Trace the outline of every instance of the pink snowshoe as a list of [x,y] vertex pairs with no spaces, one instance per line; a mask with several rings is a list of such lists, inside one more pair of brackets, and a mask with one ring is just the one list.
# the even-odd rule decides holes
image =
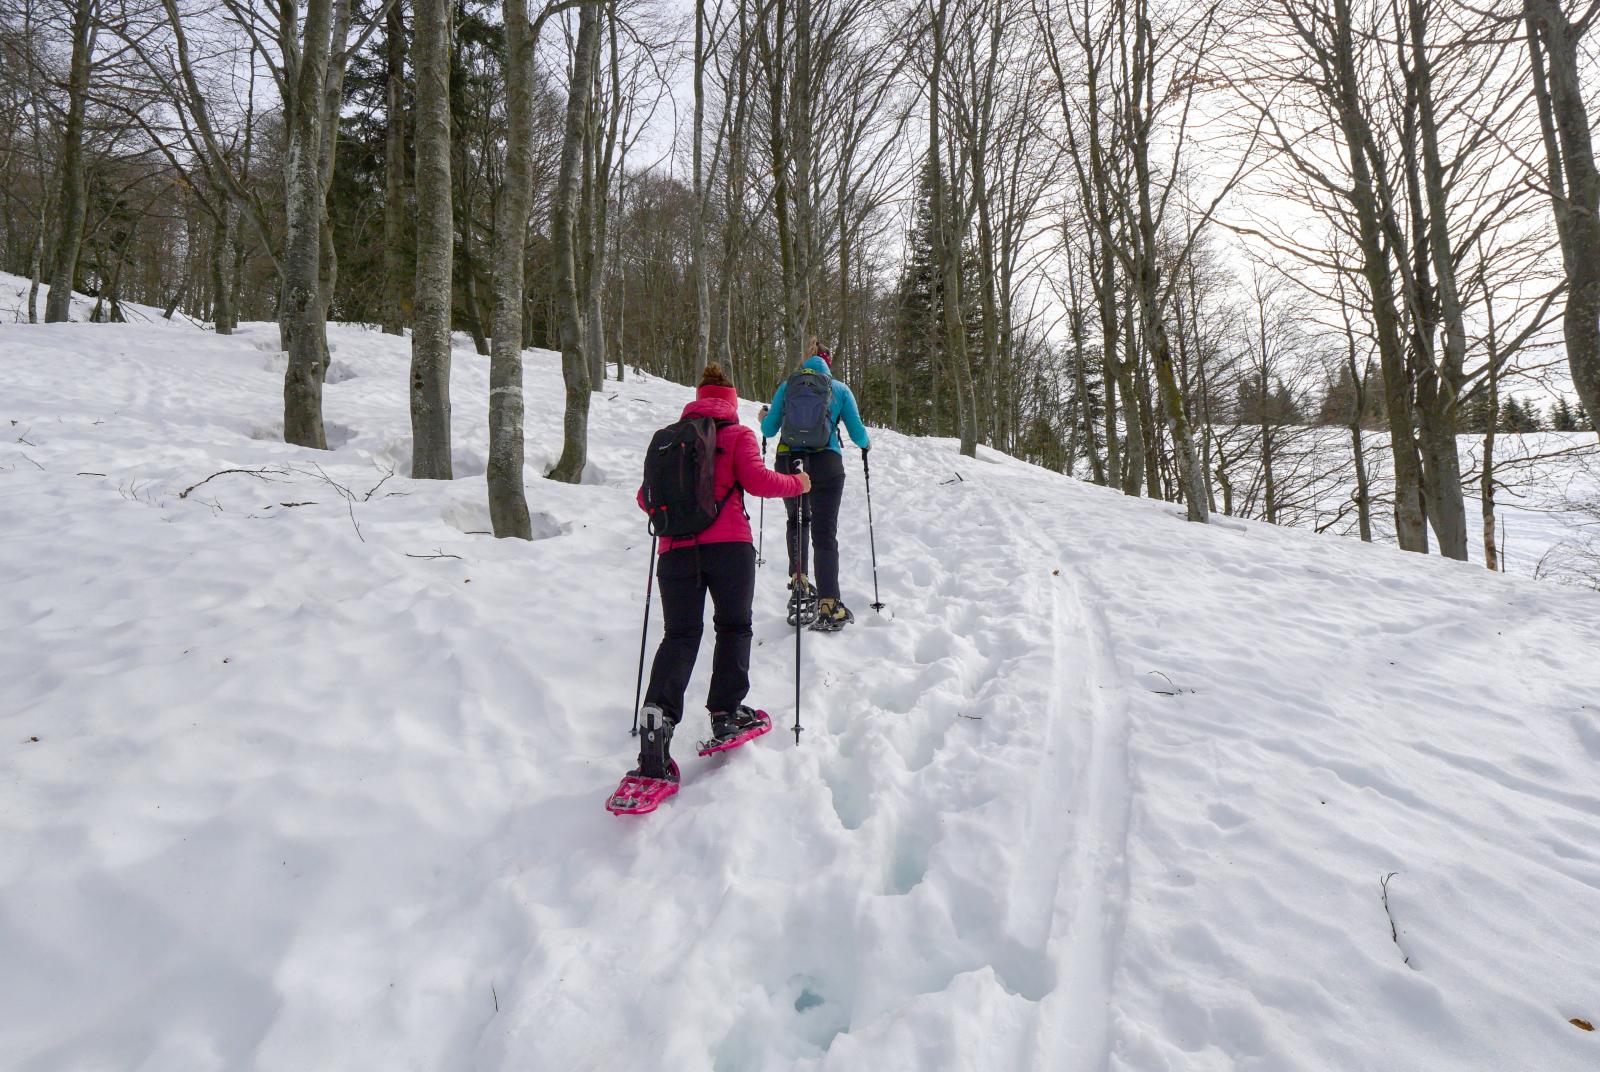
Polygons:
[[624,776],[616,792],[609,797],[606,803],[606,810],[616,815],[640,815],[652,812],[662,803],[677,793],[679,789],[679,770],[674,760],[670,766],[671,776],[667,779],[647,777],[635,771]]

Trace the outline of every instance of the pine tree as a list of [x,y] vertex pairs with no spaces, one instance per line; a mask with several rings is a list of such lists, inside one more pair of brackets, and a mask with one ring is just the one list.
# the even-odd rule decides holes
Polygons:
[[[931,194],[931,176],[925,168],[918,192],[917,213],[906,239],[907,250],[900,280],[895,329],[898,389],[894,407],[902,429],[938,432],[931,426],[936,417],[933,378],[937,375],[939,326],[942,313],[942,284],[933,257]],[[874,399],[876,412],[890,412],[889,399]]]
[[1480,435],[1487,432],[1491,422],[1497,418],[1499,414],[1491,415],[1489,398],[1486,391],[1478,391],[1470,396],[1461,409],[1458,419],[1458,428],[1460,432]]
[[1558,396],[1556,403],[1551,407],[1550,420],[1551,427],[1554,431],[1563,432],[1572,432],[1578,430],[1577,418],[1565,396]]
[[1537,406],[1530,403],[1524,403],[1513,395],[1507,399],[1502,411],[1499,430],[1509,434],[1522,434],[1540,431],[1542,424]]
[[[907,235],[905,260],[900,279],[895,330],[899,379],[898,406],[900,428],[936,435],[955,435],[955,385],[944,368],[944,287],[939,268],[934,261],[932,162],[922,169],[917,196],[917,214]],[[974,379],[981,382],[985,373],[980,269],[976,257],[967,256],[962,263],[962,316]],[[962,250],[975,249],[975,243],[963,239]],[[872,400],[881,407],[887,400],[878,396]]]

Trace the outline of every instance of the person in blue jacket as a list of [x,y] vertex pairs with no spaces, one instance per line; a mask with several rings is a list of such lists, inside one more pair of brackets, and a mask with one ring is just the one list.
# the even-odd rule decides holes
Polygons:
[[[779,473],[795,473],[802,467],[811,475],[812,542],[815,556],[817,613],[815,628],[833,632],[854,620],[852,612],[842,603],[839,581],[838,518],[846,479],[838,426],[842,421],[853,443],[864,452],[870,449],[870,436],[860,417],[856,400],[848,384],[832,378],[830,353],[813,342],[811,355],[801,366],[830,377],[832,396],[829,412],[832,435],[827,448],[801,454],[780,442],[775,467]],[[786,499],[789,573],[794,594],[790,608],[800,615],[813,591],[810,580],[800,572],[800,542],[799,499]],[[770,404],[761,411],[761,430],[764,438],[778,437],[783,425],[786,382],[779,386]]]

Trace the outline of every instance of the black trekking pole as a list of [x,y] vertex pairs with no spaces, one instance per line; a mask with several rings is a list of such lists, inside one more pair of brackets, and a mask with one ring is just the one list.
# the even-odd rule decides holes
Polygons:
[[880,613],[884,606],[879,597],[878,576],[870,488],[870,479],[869,450],[862,452],[863,467],[869,518],[869,544],[871,551],[874,585],[874,602],[870,605],[874,611]]
[[[801,717],[802,614],[800,610],[800,578],[806,577],[808,572],[808,552],[810,540],[811,513],[809,491],[800,497],[799,513],[800,517],[799,550],[798,561],[799,575],[795,580],[796,609],[795,618],[796,661],[795,668],[795,705],[794,736],[798,747],[802,730]],[[808,470],[803,456],[796,456],[796,472]]]
[[[757,564],[758,568],[764,565],[764,556],[763,552],[764,542],[764,514],[765,498],[761,498],[759,509],[759,528]],[[763,466],[766,460],[767,438],[763,435],[761,447]]]
[[647,577],[647,592],[644,613],[644,621],[641,633],[639,664],[631,736],[637,737],[639,733],[639,715],[648,631],[649,610],[653,591],[653,583],[658,545],[658,541],[653,532],[650,536],[651,553],[650,568]]

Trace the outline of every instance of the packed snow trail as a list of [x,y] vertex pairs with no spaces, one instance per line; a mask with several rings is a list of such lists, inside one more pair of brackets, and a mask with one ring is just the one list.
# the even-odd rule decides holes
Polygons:
[[[1600,1019],[1591,943],[1600,887],[1600,721],[1594,694],[1600,599],[1388,550],[1233,521],[1191,527],[1171,505],[1127,500],[989,453],[968,461],[950,444],[875,431],[873,490],[884,614],[873,614],[861,465],[852,451],[841,529],[845,595],[859,622],[838,635],[804,634],[806,735],[792,744],[793,632],[783,623],[782,509],[768,509],[751,694],[779,730],[723,756],[677,749],[684,790],[650,817],[612,817],[602,804],[633,756],[628,732],[649,546],[633,499],[642,445],[690,396],[684,387],[631,377],[594,398],[592,462],[583,487],[540,479],[559,451],[560,371],[552,355],[529,354],[529,489],[538,540],[493,541],[483,503],[486,361],[455,351],[456,481],[409,481],[404,341],[338,326],[326,402],[332,452],[306,452],[277,441],[282,362],[269,324],[224,340],[181,325],[0,327],[0,568],[8,579],[0,623],[0,1052],[18,1069],[452,1068],[899,1069],[1593,1069],[1600,1041],[1567,1021]],[[685,741],[702,735],[708,651],[689,689]],[[1397,947],[1377,885],[1389,872]]]

